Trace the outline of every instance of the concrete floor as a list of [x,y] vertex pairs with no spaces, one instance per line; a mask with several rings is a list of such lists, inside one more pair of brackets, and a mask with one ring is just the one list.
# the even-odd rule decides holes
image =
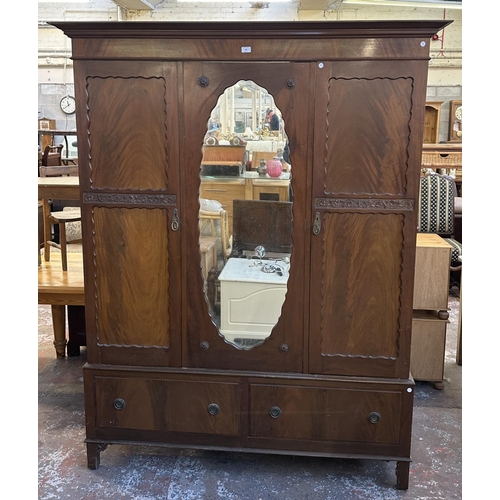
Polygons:
[[368,460],[353,460],[174,449],[156,447],[111,445],[101,453],[101,465],[95,472],[87,468],[86,457],[82,367],[86,361],[86,349],[82,348],[81,356],[57,360],[54,354],[50,306],[38,306],[39,329],[38,348],[39,359],[38,382],[39,399],[38,496],[40,500],[58,499],[209,500],[325,500],[462,499],[462,367],[455,363],[459,298],[451,294],[449,299],[450,313],[445,364],[445,388],[441,391],[434,389],[430,382],[416,382],[413,423],[412,458],[409,490],[396,490],[395,462]]

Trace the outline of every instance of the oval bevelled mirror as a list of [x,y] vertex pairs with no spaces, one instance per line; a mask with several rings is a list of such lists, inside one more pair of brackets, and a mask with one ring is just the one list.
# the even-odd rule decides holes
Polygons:
[[204,279],[204,290],[212,320],[225,340],[240,349],[250,349],[264,342],[278,321],[286,295],[292,247],[292,208],[291,169],[288,140],[280,110],[276,108],[272,95],[252,81],[240,81],[225,90],[211,114],[202,146],[203,155],[200,170],[200,210],[199,214],[201,271]]

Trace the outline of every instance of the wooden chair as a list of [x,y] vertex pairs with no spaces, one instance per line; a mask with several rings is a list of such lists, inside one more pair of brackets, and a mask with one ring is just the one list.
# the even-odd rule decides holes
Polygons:
[[[62,271],[67,271],[67,233],[66,224],[77,222],[81,222],[81,211],[80,207],[66,207],[62,210],[58,211],[50,211],[51,200],[42,200],[44,217],[44,253],[46,262],[50,260],[50,247],[58,248],[61,252]],[[40,167],[40,177],[78,175],[78,165],[44,166]],[[52,241],[52,225],[57,224],[59,229],[59,243]],[[76,239],[70,240],[73,242],[81,241],[81,234]]]
[[54,146],[49,145],[45,147],[42,158],[42,166],[58,166],[62,165],[62,154],[63,144],[58,144],[60,145]]
[[[200,235],[202,235],[205,228],[209,228],[210,235],[213,237],[220,237],[221,245],[221,252],[224,263],[226,263],[232,251],[232,236],[229,236],[229,227],[227,210],[223,209],[219,202],[211,200],[200,199],[200,205],[201,207],[199,213],[200,231]],[[217,220],[219,223],[216,227]]]

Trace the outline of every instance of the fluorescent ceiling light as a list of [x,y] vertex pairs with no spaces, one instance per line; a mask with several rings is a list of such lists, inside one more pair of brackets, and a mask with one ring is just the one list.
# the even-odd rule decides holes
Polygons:
[[448,0],[343,0],[343,4],[354,4],[373,5],[371,6],[379,5],[390,6],[413,7],[439,8],[462,9],[462,1]]

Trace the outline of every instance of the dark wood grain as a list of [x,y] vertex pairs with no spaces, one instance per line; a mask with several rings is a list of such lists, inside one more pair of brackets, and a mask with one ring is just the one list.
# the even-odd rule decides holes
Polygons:
[[[166,82],[164,78],[156,77],[145,78],[141,77],[127,78],[112,76],[104,77],[96,76],[87,78],[87,91],[89,156],[90,180],[94,188],[133,189],[166,189],[168,166],[167,162],[166,123]],[[102,137],[106,137],[106,147],[101,147]],[[94,148],[94,137],[97,143]]]
[[[315,241],[313,257],[321,265],[314,271],[311,299],[314,322],[311,329],[311,340],[317,347],[314,352],[316,360],[322,359],[321,371],[339,374],[343,373],[340,367],[334,368],[337,357],[372,358],[372,364],[376,365],[376,358],[397,360],[400,331],[399,326],[401,282],[400,278],[402,247],[402,219],[401,215],[383,214],[379,215],[343,213],[326,213],[322,225],[321,243]],[[362,372],[358,375],[371,375],[373,372]]]

